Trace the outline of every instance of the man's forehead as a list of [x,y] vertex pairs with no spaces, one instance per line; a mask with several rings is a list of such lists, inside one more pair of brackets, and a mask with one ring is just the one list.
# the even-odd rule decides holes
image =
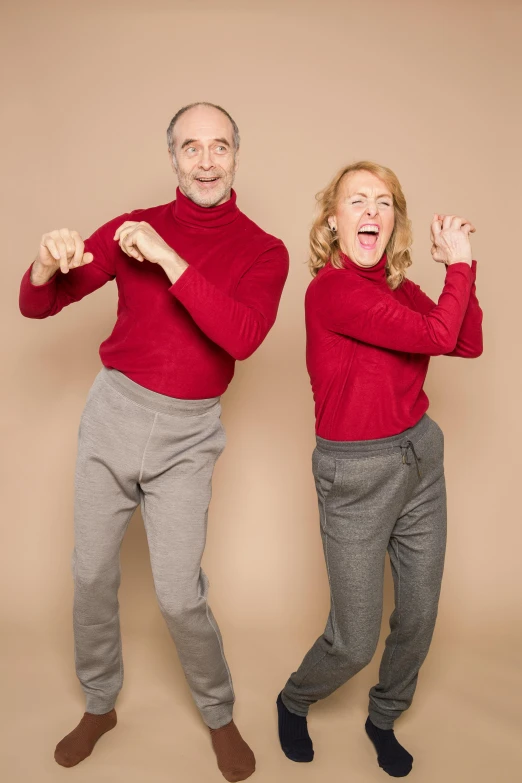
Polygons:
[[203,140],[219,138],[228,138],[232,144],[233,138],[233,130],[229,119],[221,112],[209,108],[207,111],[199,111],[201,107],[197,107],[188,111],[179,118],[174,128],[174,134],[177,140],[182,143],[184,138],[199,139]]

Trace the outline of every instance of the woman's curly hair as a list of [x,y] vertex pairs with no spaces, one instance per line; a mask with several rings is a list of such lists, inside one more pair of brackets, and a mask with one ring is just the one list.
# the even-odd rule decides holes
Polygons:
[[392,194],[395,220],[394,228],[386,248],[387,260],[386,268],[388,284],[392,290],[397,288],[405,277],[405,271],[412,263],[410,252],[412,241],[411,222],[408,217],[406,201],[398,179],[394,172],[388,168],[369,161],[360,161],[344,167],[339,171],[325,189],[317,194],[318,213],[310,232],[310,251],[309,266],[313,276],[329,262],[336,268],[342,268],[343,264],[340,257],[339,238],[337,232],[332,231],[328,223],[328,218],[335,214],[341,182],[348,174],[358,171],[369,171],[384,182]]

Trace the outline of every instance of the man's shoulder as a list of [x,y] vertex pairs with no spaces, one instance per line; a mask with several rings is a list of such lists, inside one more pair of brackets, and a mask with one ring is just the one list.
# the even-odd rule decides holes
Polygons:
[[134,221],[155,222],[163,215],[168,214],[168,210],[172,207],[170,201],[169,203],[148,208],[141,208],[135,209],[129,212],[122,213],[117,216],[112,218],[100,226],[92,236],[98,236],[102,238],[108,235],[112,236],[117,228],[124,222],[129,221]]
[[254,242],[257,249],[266,250],[279,247],[286,252],[286,247],[281,239],[271,234],[263,229],[244,213],[241,210],[239,216],[240,230],[248,237],[250,241]]
[[129,220],[139,222],[149,222],[162,218],[171,214],[173,202],[172,201],[160,205],[144,208],[137,208],[128,213],[127,218]]

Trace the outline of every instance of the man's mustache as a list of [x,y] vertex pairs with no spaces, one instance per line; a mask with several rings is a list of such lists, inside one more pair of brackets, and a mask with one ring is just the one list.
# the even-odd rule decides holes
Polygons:
[[214,168],[210,170],[196,172],[192,176],[193,179],[202,178],[209,178],[218,176],[222,176],[226,173],[223,169],[219,168]]

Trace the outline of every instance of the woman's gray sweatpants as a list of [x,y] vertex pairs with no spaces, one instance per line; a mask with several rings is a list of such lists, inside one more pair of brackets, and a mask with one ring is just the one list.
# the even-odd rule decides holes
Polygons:
[[425,414],[416,426],[394,437],[368,441],[344,442],[329,441],[318,437],[313,456],[313,469],[319,501],[321,531],[331,593],[331,609],[325,631],[308,652],[298,670],[291,675],[282,693],[282,701],[291,712],[305,717],[311,704],[328,696],[370,662],[378,644],[382,612],[385,553],[389,552],[395,588],[395,608],[390,619],[390,630],[379,672],[379,683],[371,689],[369,714],[373,724],[383,729],[393,728],[395,719],[411,705],[420,668],[428,652],[435,624],[443,569],[446,538],[446,496],[443,463],[443,434],[438,425]]
[[177,649],[191,692],[207,726],[217,729],[231,721],[234,696],[230,674],[224,655],[220,632],[207,602],[208,581],[200,565],[205,543],[213,468],[225,445],[219,398],[199,400],[179,400],[149,391],[115,370],[102,369],[91,390],[80,422],[75,501],[75,547],[73,556],[75,657],[77,674],[87,697],[87,712],[101,714],[112,710],[122,685],[123,669],[117,592],[120,584],[119,551],[126,528],[136,507],[141,503],[158,602]]

